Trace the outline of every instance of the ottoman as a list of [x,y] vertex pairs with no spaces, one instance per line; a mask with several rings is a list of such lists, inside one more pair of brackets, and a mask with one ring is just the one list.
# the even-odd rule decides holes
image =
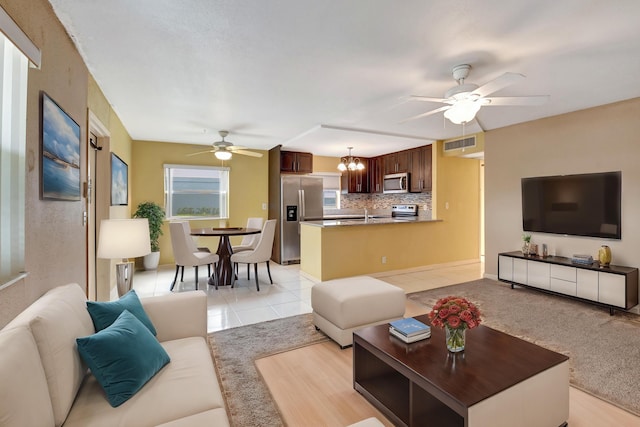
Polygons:
[[404,317],[406,298],[404,291],[397,287],[377,279],[367,276],[357,276],[348,278],[338,279],[320,283],[313,286],[311,294],[311,303],[313,311],[313,320],[315,327],[323,332],[339,344],[343,348],[352,345],[353,339],[352,332],[358,329],[389,322]]

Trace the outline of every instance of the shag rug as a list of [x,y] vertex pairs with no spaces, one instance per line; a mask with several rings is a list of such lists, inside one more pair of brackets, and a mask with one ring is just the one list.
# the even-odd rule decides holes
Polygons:
[[[640,382],[640,316],[617,311],[610,317],[608,309],[589,304],[520,287],[513,289],[507,284],[488,279],[479,280],[411,294],[407,297],[431,308],[439,298],[451,295],[462,296],[478,305],[482,313],[483,324],[496,329],[568,356],[570,365],[570,385],[640,416],[640,400],[637,395]],[[473,339],[473,330],[467,332],[467,339]]]
[[219,379],[232,427],[278,427],[284,425],[280,414],[253,361],[263,357],[328,340],[326,336],[314,328],[311,314],[305,314],[226,330],[209,334],[209,341],[218,372]]

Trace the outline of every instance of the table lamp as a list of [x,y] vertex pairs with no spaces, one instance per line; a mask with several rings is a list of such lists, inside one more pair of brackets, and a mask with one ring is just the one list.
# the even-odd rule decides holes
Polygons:
[[109,219],[101,221],[100,232],[97,253],[98,258],[109,259],[122,259],[122,262],[116,264],[116,274],[118,295],[121,296],[128,292],[132,287],[134,272],[134,263],[129,261],[129,259],[146,255],[151,252],[148,219]]

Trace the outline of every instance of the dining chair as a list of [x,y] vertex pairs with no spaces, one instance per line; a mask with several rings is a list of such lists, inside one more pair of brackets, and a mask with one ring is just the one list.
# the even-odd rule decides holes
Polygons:
[[[266,263],[267,270],[271,284],[273,284],[272,278],[270,272],[269,262],[271,257],[273,244],[275,235],[276,221],[275,219],[273,220],[267,220],[264,224],[261,234],[255,249],[232,254],[231,257],[231,261],[235,266],[239,263],[254,264],[254,272],[257,291],[260,291],[258,275],[258,263],[262,262]],[[235,275],[232,282],[232,287],[234,286],[235,280]]]
[[[217,265],[219,258],[217,254],[202,250],[197,247],[190,233],[190,227],[188,222],[171,222],[169,225],[172,245],[176,267],[175,275],[170,290],[174,290],[173,289],[177,280],[178,273],[181,269],[181,274],[180,281],[183,282],[184,270],[184,266],[193,266],[195,269],[195,288],[198,289],[198,267],[202,265],[207,265],[209,277],[211,274],[211,264]],[[214,267],[214,278],[215,288],[218,289],[218,281],[216,275],[216,270]]]
[[[243,251],[251,250],[255,249],[260,237],[260,234],[254,234],[250,235],[244,235],[240,245],[232,246],[232,253],[235,253]],[[263,225],[263,218],[251,217],[247,219],[246,229],[262,229]],[[237,267],[236,263],[234,270],[234,274],[238,275]],[[247,273],[249,276],[249,264],[247,264]]]

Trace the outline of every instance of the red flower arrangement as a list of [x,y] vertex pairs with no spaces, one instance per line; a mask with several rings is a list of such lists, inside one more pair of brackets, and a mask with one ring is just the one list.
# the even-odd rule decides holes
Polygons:
[[481,322],[481,314],[476,305],[461,297],[453,296],[448,296],[438,300],[432,310],[428,315],[432,325],[442,328],[446,326],[453,329],[472,329],[478,326]]

